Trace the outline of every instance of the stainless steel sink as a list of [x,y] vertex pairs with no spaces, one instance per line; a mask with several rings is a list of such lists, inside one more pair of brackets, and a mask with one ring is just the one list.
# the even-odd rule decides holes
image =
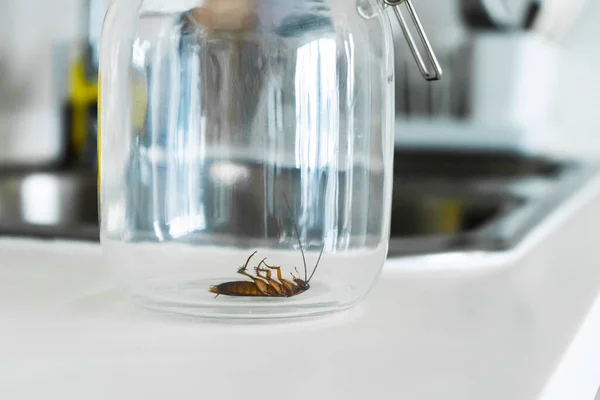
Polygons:
[[96,175],[92,172],[41,172],[23,171],[0,174],[0,235],[6,235],[91,240],[99,240],[98,230],[97,192]]
[[[494,251],[508,249],[516,244],[541,221],[588,181],[599,169],[594,165],[569,161],[536,159],[509,154],[486,154],[438,152],[416,152],[398,151],[395,156],[395,179],[389,256],[398,256],[460,251]],[[0,174],[0,235],[57,238],[97,241],[99,237],[96,176],[94,172],[16,172]]]
[[515,154],[453,152],[434,152],[396,153],[394,196],[389,256],[398,256],[463,251],[497,251],[509,249],[519,243],[524,237],[574,193],[580,189],[600,170],[596,165],[576,161],[527,157]]

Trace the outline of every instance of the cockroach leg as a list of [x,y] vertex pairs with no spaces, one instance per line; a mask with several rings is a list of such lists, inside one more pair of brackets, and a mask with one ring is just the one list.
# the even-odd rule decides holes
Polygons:
[[[281,267],[277,266],[271,266],[267,264],[267,263],[263,261],[264,265],[271,270],[275,270],[277,275],[278,285],[279,283],[280,292],[286,295],[290,295],[294,292],[295,286],[292,282],[283,278],[281,270]],[[270,282],[275,282],[274,280],[270,280]]]
[[[271,271],[268,269],[261,268],[262,263],[263,264],[267,265],[266,264],[264,261],[267,259],[265,257],[255,268],[255,272],[257,277],[263,278],[269,280],[271,279]],[[264,273],[264,276],[259,273],[262,272]]]
[[[267,268],[268,266],[265,261],[267,259],[265,258],[255,267],[256,275],[259,277],[266,280],[270,288],[275,291],[278,296],[288,296],[288,286],[272,278],[272,273],[270,269],[266,268],[260,268],[264,264]],[[263,273],[261,276],[261,272]]]
[[271,280],[271,271],[266,269],[259,269],[258,272],[261,272],[265,275],[260,277],[262,277],[268,280]]
[[281,267],[277,266],[271,266],[267,264],[267,263],[263,261],[263,264],[268,268],[271,270],[275,270],[277,275],[277,277],[280,281],[284,278],[282,278]]
[[240,274],[248,277],[254,280],[256,280],[256,277],[253,276],[246,271],[245,268],[241,268],[238,272]]
[[250,274],[246,272],[245,267],[237,271],[241,274],[252,279],[261,293],[266,296],[270,296],[269,289],[268,291],[269,286],[267,282],[266,282],[259,276],[255,277]]
[[251,259],[257,252],[258,251],[254,251],[248,258],[244,265],[238,269],[238,273],[241,273],[241,271],[245,271],[246,270],[249,263]]

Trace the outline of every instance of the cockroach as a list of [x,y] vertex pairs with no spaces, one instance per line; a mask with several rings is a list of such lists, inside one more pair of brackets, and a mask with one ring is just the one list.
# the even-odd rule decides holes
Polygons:
[[[248,258],[243,266],[236,272],[251,279],[251,281],[232,281],[209,287],[209,292],[216,294],[215,298],[221,295],[247,297],[294,297],[310,289],[310,282],[316,271],[323,253],[324,245],[322,248],[314,268],[309,278],[306,260],[298,229],[295,221],[292,215],[295,234],[297,238],[303,261],[304,267],[304,279],[301,279],[300,275],[296,268],[297,277],[291,272],[292,281],[282,278],[281,266],[271,266],[267,264],[265,258],[254,268],[255,272],[255,277],[246,271],[250,261],[257,251],[253,252]],[[291,214],[291,207],[286,197],[284,196],[285,202]],[[276,271],[277,281],[272,276],[272,271]]]

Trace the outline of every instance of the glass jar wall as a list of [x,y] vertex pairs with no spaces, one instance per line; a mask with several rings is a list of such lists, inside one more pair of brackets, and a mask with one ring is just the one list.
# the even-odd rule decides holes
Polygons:
[[345,309],[359,301],[376,281],[386,257],[389,234],[393,153],[393,55],[390,26],[382,4],[375,0],[207,0],[200,6],[197,1],[129,1],[113,1],[106,16],[101,46],[101,142],[100,147],[101,239],[105,257],[121,288],[142,305],[164,311],[210,317],[245,318],[299,317]]

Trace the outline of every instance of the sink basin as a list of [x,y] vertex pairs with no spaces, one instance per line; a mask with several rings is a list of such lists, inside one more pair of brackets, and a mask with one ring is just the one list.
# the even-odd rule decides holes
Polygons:
[[[534,227],[588,181],[598,170],[596,166],[583,163],[540,159],[509,154],[498,154],[396,151],[394,164],[395,176],[391,223],[390,257],[460,251],[494,251],[507,249],[515,245]],[[73,172],[15,172],[0,174],[0,235],[58,238],[99,241],[96,174],[88,171]]]
[[469,180],[473,181],[505,179],[525,179],[535,177],[552,179],[560,175],[565,168],[565,161],[541,157],[535,157],[508,152],[455,151],[443,150],[396,150],[394,172],[397,177],[403,179],[425,178],[429,180],[439,178],[446,180],[459,181]]
[[96,240],[99,238],[98,225],[97,191],[96,175],[92,172],[12,172],[0,175],[0,235],[6,235]]
[[571,195],[586,184],[599,169],[595,165],[566,160],[537,158],[514,154],[422,151],[424,152],[396,152],[395,176],[389,257],[461,251],[499,251],[514,247],[522,238],[562,204]]
[[484,226],[492,220],[510,212],[523,204],[524,200],[518,197],[500,193],[478,193],[473,190],[453,188],[445,188],[441,186],[433,185],[428,186],[425,182],[400,184],[395,184],[391,225],[391,237],[409,237],[439,235],[455,235],[476,230]]

